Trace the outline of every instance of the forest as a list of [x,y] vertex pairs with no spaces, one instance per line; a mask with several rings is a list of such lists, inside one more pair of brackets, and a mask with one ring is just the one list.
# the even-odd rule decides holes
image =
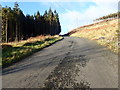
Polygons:
[[33,15],[28,15],[30,14],[24,15],[23,11],[19,8],[19,5],[16,1],[14,4],[14,8],[8,7],[9,6],[3,7],[2,8],[2,42],[10,42],[24,40],[28,39],[28,38],[37,36],[42,35],[56,35],[60,33],[61,32],[61,28],[59,18],[58,12],[57,14],[56,10],[52,11],[51,7],[48,11],[46,10],[42,16],[39,11]]
[[114,13],[104,16],[98,18],[93,21],[96,21],[108,19],[111,19],[120,18],[120,12],[115,12],[117,13]]

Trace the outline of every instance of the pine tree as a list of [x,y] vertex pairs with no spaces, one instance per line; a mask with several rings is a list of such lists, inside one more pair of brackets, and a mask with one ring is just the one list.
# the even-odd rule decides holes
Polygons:
[[17,2],[15,2],[14,7],[14,14],[16,25],[16,36],[15,41],[18,41],[18,29],[19,17],[19,6]]
[[16,2],[15,1],[14,7],[12,10],[10,7],[6,7],[2,8],[2,41],[5,42],[17,41],[25,39],[29,39],[27,38],[39,35],[52,35],[59,34],[61,30],[61,26],[60,25],[58,13],[57,14],[56,9],[53,14],[51,7],[48,11],[46,10],[43,15],[40,15],[40,13],[38,10],[37,13],[33,15],[35,16],[31,15],[27,15],[25,16],[22,11],[19,7],[18,3]]

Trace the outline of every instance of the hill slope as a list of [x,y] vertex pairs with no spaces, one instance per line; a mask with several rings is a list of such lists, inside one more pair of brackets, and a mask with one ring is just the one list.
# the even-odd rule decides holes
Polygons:
[[118,28],[118,19],[109,19],[111,20],[106,20],[102,21],[92,24],[80,27],[69,32],[68,32],[70,36],[73,36],[87,38],[92,40],[96,40],[99,44],[106,46],[113,51],[117,53],[119,53],[118,50],[118,31],[119,33]]

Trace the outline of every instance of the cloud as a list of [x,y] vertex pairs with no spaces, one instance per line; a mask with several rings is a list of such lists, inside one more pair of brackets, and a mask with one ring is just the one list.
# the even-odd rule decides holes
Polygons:
[[108,2],[106,3],[113,2],[118,2],[120,0],[1,0],[1,2],[17,2],[15,1],[22,2],[92,2],[99,3],[104,2],[102,3]]
[[113,13],[118,11],[118,0],[114,0],[114,3],[113,0],[108,1],[106,0],[106,3],[105,0],[93,0],[91,1],[95,3],[95,5],[93,5],[88,8],[83,12],[75,11],[68,11],[59,15],[60,16],[61,24],[61,25],[64,30],[66,26],[67,28],[67,30],[62,33],[66,33],[71,30],[77,27],[88,24],[93,23],[93,20],[100,17],[108,14]]
[[[75,28],[83,24],[86,24],[87,17],[86,20],[84,14],[81,13],[76,11],[68,11],[68,12],[60,14],[58,15],[60,16],[61,26],[64,26],[68,28],[68,30],[74,29]],[[89,19],[88,18],[88,20],[89,20]]]
[[1,0],[1,2],[17,2],[15,1],[22,2],[88,2],[92,0]]

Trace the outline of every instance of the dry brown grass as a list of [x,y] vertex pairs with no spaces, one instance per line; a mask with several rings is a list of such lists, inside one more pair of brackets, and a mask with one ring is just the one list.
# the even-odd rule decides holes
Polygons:
[[5,43],[1,43],[1,45],[10,45],[14,47],[16,47],[24,45],[26,43],[33,43],[39,41],[44,41],[45,39],[52,38],[56,38],[54,36],[46,35],[48,36],[39,35],[41,36],[31,37],[30,38],[26,40],[22,40],[18,42],[13,42]]
[[119,52],[118,49],[118,33],[119,35],[118,26],[118,19],[113,19],[115,20],[112,20],[108,21],[110,20],[100,22],[95,24],[88,25],[77,29],[78,30],[74,33],[70,35],[73,36],[81,37],[86,38],[87,38],[91,40],[95,40],[100,44],[106,46],[113,51],[117,53]]

